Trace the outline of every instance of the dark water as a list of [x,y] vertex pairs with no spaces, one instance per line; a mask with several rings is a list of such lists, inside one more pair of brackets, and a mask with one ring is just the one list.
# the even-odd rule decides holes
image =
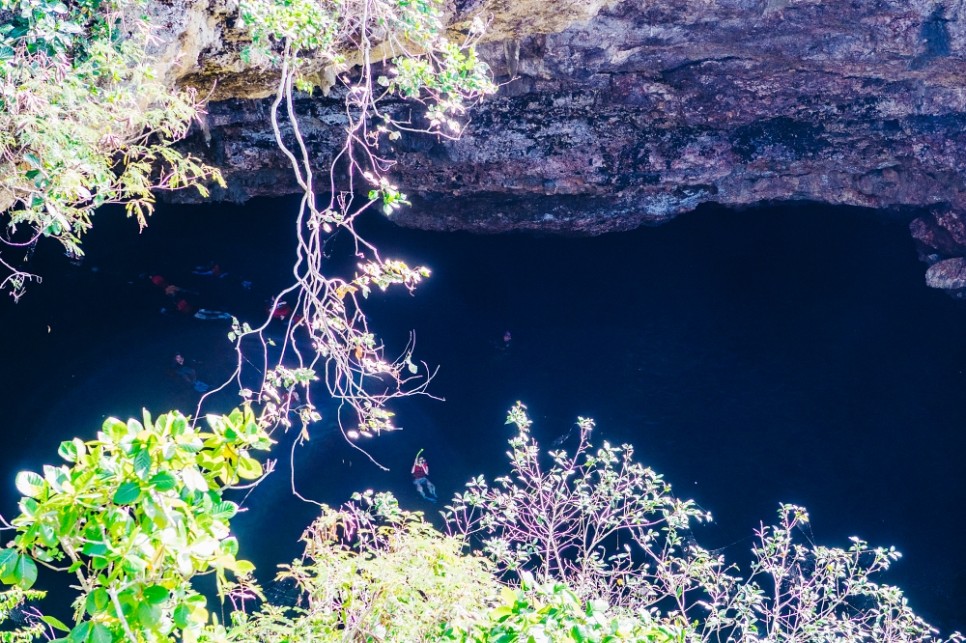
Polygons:
[[[883,580],[904,587],[915,609],[945,630],[966,629],[966,546],[962,511],[966,495],[961,468],[966,426],[966,309],[926,286],[904,221],[883,219],[862,211],[808,206],[782,206],[737,213],[709,207],[659,228],[588,239],[477,236],[406,231],[377,220],[368,224],[370,236],[389,254],[431,267],[435,275],[412,297],[401,293],[371,303],[374,324],[391,348],[402,349],[409,330],[416,329],[418,357],[441,367],[431,392],[447,400],[408,399],[396,406],[404,431],[367,443],[372,455],[392,470],[384,473],[343,443],[326,420],[316,427],[311,445],[296,454],[296,483],[303,494],[328,503],[341,503],[353,489],[393,489],[407,507],[427,509],[409,484],[408,468],[417,449],[425,448],[440,495],[446,497],[474,474],[503,472],[506,410],[517,400],[525,401],[535,421],[535,434],[547,443],[567,431],[579,414],[597,419],[597,440],[632,441],[641,460],[667,475],[678,494],[692,497],[717,517],[698,537],[706,547],[728,546],[728,556],[744,560],[760,521],[772,521],[780,501],[808,506],[817,541],[842,546],[851,535],[898,548],[906,555]],[[193,407],[198,395],[169,374],[169,361],[176,350],[195,360],[199,378],[216,382],[233,368],[225,324],[160,315],[165,298],[137,275],[159,271],[176,284],[198,290],[201,305],[228,309],[256,322],[265,295],[285,281],[292,244],[290,201],[269,201],[238,208],[165,208],[141,236],[133,223],[105,212],[88,241],[89,258],[81,268],[71,266],[52,247],[39,249],[35,261],[46,277],[18,306],[0,306],[6,340],[0,351],[5,405],[0,470],[7,472],[2,509],[12,513],[14,471],[52,459],[60,439],[93,434],[105,416]],[[314,506],[291,500],[285,467],[245,501],[250,510],[236,521],[243,550],[264,572],[298,553],[297,536],[316,513]],[[215,259],[232,274],[217,282],[189,276],[192,265]],[[514,335],[509,352],[496,348],[507,329]],[[234,401],[224,395],[209,410],[226,410]],[[251,292],[239,288],[241,278],[254,282]]]

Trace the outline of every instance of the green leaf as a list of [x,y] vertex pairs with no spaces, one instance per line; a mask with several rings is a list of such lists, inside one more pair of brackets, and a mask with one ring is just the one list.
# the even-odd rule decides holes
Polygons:
[[40,524],[39,526],[38,535],[40,542],[47,547],[54,547],[58,541],[53,526],[49,524]]
[[15,584],[14,571],[18,559],[20,555],[18,551],[13,549],[5,549],[0,552],[0,581],[6,584]]
[[39,474],[28,471],[22,471],[17,474],[15,481],[16,488],[22,495],[30,497],[35,497],[41,494],[45,485],[45,481]]
[[109,628],[104,625],[99,623],[95,623],[92,628],[88,640],[89,643],[113,643],[114,638]]
[[65,632],[70,632],[70,628],[65,624],[61,621],[55,617],[50,615],[41,615],[41,620],[48,625],[57,630]]
[[212,517],[217,520],[224,522],[228,521],[236,515],[239,507],[233,502],[227,501],[223,501],[214,505],[212,512]]
[[150,469],[152,461],[151,455],[148,449],[142,447],[142,449],[135,455],[133,464],[136,475],[141,478],[145,478],[147,475]]
[[37,567],[32,558],[22,553],[18,558],[13,573],[14,578],[17,585],[24,589],[30,589],[36,581],[38,572]]
[[122,505],[132,504],[141,496],[141,489],[139,483],[135,482],[125,482],[119,486],[112,499],[114,503]]
[[148,560],[137,552],[129,552],[123,556],[122,565],[125,572],[132,575],[140,574],[146,571],[149,565],[149,560]]
[[121,440],[126,435],[127,429],[126,425],[118,419],[113,417],[108,417],[102,425],[102,430],[112,441],[117,442]]
[[72,441],[63,441],[58,448],[58,454],[65,460],[72,463],[77,461],[78,452],[76,444]]
[[159,472],[149,480],[149,484],[159,491],[168,491],[176,487],[176,478],[170,473],[166,472]]
[[239,548],[237,538],[230,536],[221,541],[220,546],[220,550],[225,553],[233,556],[237,555]]
[[93,617],[106,612],[111,602],[110,596],[106,590],[102,588],[96,588],[88,595],[85,604],[85,609],[89,615]]
[[40,506],[38,502],[32,498],[23,498],[19,504],[21,511],[21,513],[30,518],[34,517]]
[[168,600],[170,593],[166,588],[160,585],[153,585],[144,589],[143,594],[146,601],[152,604],[160,604]]
[[76,529],[77,515],[76,509],[72,508],[61,511],[58,524],[58,534],[62,536],[66,536],[72,533]]
[[244,454],[239,458],[237,468],[239,477],[243,479],[258,479],[262,474],[262,467],[260,463],[246,454]]
[[173,619],[176,626],[183,629],[187,628],[191,623],[191,616],[192,610],[188,605],[182,604],[177,606],[173,613]]
[[160,605],[154,604],[148,602],[144,602],[138,605],[137,611],[138,619],[143,627],[154,629],[159,625],[161,617],[161,609]]
[[236,574],[241,575],[249,574],[255,571],[256,567],[253,563],[247,560],[236,560],[234,566],[234,570]]
[[73,628],[68,636],[68,640],[72,643],[87,643],[93,627],[93,623],[86,621],[81,623]]
[[188,427],[186,419],[180,414],[175,415],[170,426],[171,436],[179,436],[185,433]]

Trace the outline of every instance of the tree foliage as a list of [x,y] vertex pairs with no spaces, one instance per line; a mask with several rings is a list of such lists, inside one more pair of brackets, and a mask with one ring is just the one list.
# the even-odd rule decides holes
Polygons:
[[45,466],[42,474],[21,471],[15,482],[22,495],[20,515],[11,522],[17,533],[9,548],[0,551],[1,580],[29,590],[38,576],[35,561],[76,575],[79,591],[69,640],[109,640],[160,641],[178,633],[187,641],[196,639],[208,621],[204,598],[190,585],[193,576],[213,569],[222,587],[228,570],[244,577],[254,569],[249,562],[237,559],[238,543],[228,530],[239,505],[222,498],[225,490],[262,476],[262,467],[251,452],[268,450],[270,440],[248,409],[206,418],[210,430],[200,430],[178,412],[161,415],[154,421],[146,412],[143,421],[108,418],[95,439],[63,441],[58,452],[67,465]]
[[[32,245],[40,237],[54,237],[72,255],[81,255],[80,237],[90,228],[93,211],[105,204],[121,202],[143,227],[154,206],[154,191],[193,186],[206,196],[208,181],[222,182],[219,171],[171,147],[184,136],[201,108],[191,89],[172,89],[163,82],[147,50],[153,25],[143,15],[144,0],[87,0],[65,3],[58,0],[0,0],[0,16],[5,17],[0,32],[0,210],[7,218],[6,232],[0,238],[8,246]],[[3,260],[9,272],[0,284],[17,298],[32,275]]]
[[519,641],[546,643],[679,643],[684,641],[682,628],[657,622],[646,613],[631,615],[613,609],[604,599],[584,600],[563,583],[525,584],[518,588],[504,588],[501,595],[502,601],[469,629],[447,627],[442,640],[463,643],[481,643]]
[[348,641],[419,641],[439,639],[443,624],[463,630],[479,619],[484,607],[493,603],[500,588],[485,559],[464,553],[462,540],[443,535],[422,519],[421,515],[402,510],[391,494],[366,492],[337,510],[323,508],[321,516],[304,532],[305,553],[301,559],[283,567],[278,579],[294,581],[302,599],[295,607],[266,606],[251,618],[237,612],[231,640],[248,643],[297,640],[325,642]]
[[[550,451],[548,464],[530,433],[531,421],[519,402],[509,413],[507,423],[516,425],[518,434],[510,440],[510,473],[491,486],[482,476],[470,481],[465,492],[456,495],[445,516],[451,532],[471,538],[497,565],[507,582],[531,573],[544,582],[563,581],[586,601],[602,597],[633,613],[650,613],[662,623],[685,626],[685,640],[699,642],[823,643],[829,641],[900,643],[936,641],[936,631],[912,611],[898,588],[876,583],[873,576],[887,569],[900,555],[892,548],[873,548],[858,538],[846,549],[816,545],[802,528],[809,522],[804,508],[782,504],[777,525],[760,527],[749,574],[697,543],[687,530],[691,520],[709,518],[690,501],[676,498],[661,476],[635,462],[631,445],[615,447],[607,443],[595,451],[589,438],[594,422],[579,418],[579,443],[572,456],[563,450]],[[948,640],[960,641],[958,633]]]
[[[14,587],[0,598],[0,616],[7,615],[26,598],[35,599],[36,562],[76,575],[80,585],[72,626],[30,607],[26,625],[9,635],[25,642],[47,630],[62,629],[70,642],[134,641],[281,642],[431,641],[469,643],[496,641],[702,643],[829,643],[932,643],[963,641],[958,634],[943,640],[909,608],[900,590],[873,580],[899,556],[893,549],[872,548],[858,538],[846,549],[816,545],[802,529],[808,517],[800,507],[782,506],[778,525],[760,528],[749,573],[700,547],[686,532],[694,504],[675,498],[660,476],[634,462],[629,446],[592,448],[588,435],[593,422],[581,419],[582,432],[575,455],[553,451],[548,464],[529,434],[530,422],[521,404],[509,414],[519,431],[510,441],[510,474],[490,488],[482,478],[473,479],[448,507],[449,535],[436,530],[419,514],[403,510],[391,494],[366,491],[339,509],[325,508],[303,535],[305,555],[282,568],[277,579],[295,585],[296,601],[271,604],[249,576],[251,564],[236,558],[239,545],[228,529],[238,506],[222,493],[263,473],[251,452],[269,449],[271,441],[248,409],[206,418],[210,429],[201,431],[177,411],[144,421],[108,419],[95,440],[63,442],[58,452],[67,464],[17,476],[21,510],[10,526],[18,531],[10,546],[0,552],[0,580]],[[224,609],[230,605],[229,622],[219,623],[191,582],[197,574],[215,572]]]
[[482,476],[472,480],[448,509],[446,517],[454,532],[480,541],[484,552],[493,559],[504,574],[526,571],[535,575],[540,582],[564,581],[584,597],[603,596],[615,604],[647,608],[666,594],[688,590],[672,571],[655,564],[679,556],[690,521],[710,519],[690,501],[676,499],[661,475],[635,461],[631,445],[613,446],[607,443],[594,452],[590,439],[594,421],[584,418],[578,419],[579,441],[573,456],[562,450],[550,451],[551,465],[545,466],[540,448],[530,434],[531,423],[522,404],[513,408],[507,421],[516,425],[519,433],[509,441],[511,472],[490,486]]

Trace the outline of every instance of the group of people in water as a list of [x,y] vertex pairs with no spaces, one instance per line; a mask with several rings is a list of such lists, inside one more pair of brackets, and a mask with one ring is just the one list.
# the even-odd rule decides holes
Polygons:
[[[223,291],[232,288],[248,294],[253,290],[253,283],[248,280],[225,280],[231,274],[225,271],[218,263],[210,262],[205,265],[195,267],[191,272],[191,276],[204,278],[198,285],[192,288],[186,288],[175,284],[160,274],[151,274],[147,276],[149,282],[162,292],[166,299],[166,303],[161,309],[161,313],[187,316],[202,320],[210,320],[233,319],[233,314],[210,307],[202,307],[201,301],[211,300],[211,291]],[[289,302],[272,298],[265,300],[263,308],[275,320],[301,322],[301,316]],[[235,303],[244,303],[244,298],[231,297]]]
[[159,274],[149,275],[150,282],[162,291],[171,304],[161,308],[162,313],[172,313],[195,317],[202,320],[221,319],[231,319],[232,315],[226,312],[207,308],[197,307],[191,301],[201,296],[199,291],[182,287],[169,282],[166,278]]

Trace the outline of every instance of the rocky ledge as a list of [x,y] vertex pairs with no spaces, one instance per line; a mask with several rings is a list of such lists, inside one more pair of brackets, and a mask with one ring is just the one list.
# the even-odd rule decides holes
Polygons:
[[[966,207],[963,173],[966,155],[966,4],[931,0],[630,0],[611,2],[461,0],[453,8],[457,22],[475,14],[492,19],[491,38],[481,49],[502,87],[497,95],[474,109],[465,136],[455,143],[428,137],[405,139],[386,151],[397,163],[392,175],[415,204],[398,215],[398,223],[425,228],[487,232],[527,230],[573,234],[596,234],[662,222],[708,201],[735,207],[769,201],[805,200],[907,212],[923,259],[930,263],[928,284],[958,294],[966,292]],[[230,186],[220,197],[236,200],[295,191],[285,160],[275,148],[267,119],[268,103],[236,77],[212,105],[206,127],[189,144],[225,169]],[[319,163],[325,165],[339,141],[341,109],[334,98],[301,99],[297,108],[309,124],[306,136]],[[207,67],[225,57],[213,36],[183,68],[183,79],[199,84]],[[218,35],[219,27],[209,21],[207,33]],[[250,87],[265,81],[253,76]]]

